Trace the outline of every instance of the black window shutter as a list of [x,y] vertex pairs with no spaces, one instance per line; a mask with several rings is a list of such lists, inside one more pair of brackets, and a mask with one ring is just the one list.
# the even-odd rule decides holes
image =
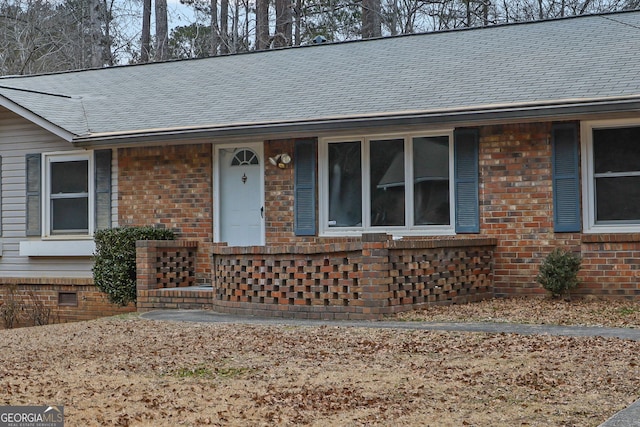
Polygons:
[[295,235],[302,236],[312,236],[316,234],[316,146],[315,139],[296,140],[295,145],[294,163],[295,173],[294,193],[295,195],[294,205],[295,219],[294,229]]
[[26,236],[41,236],[41,181],[41,154],[27,154],[25,159],[26,161]]
[[111,168],[112,152],[108,148],[107,150],[98,150],[94,152],[95,174],[95,220],[96,230],[106,229],[111,227]]
[[478,149],[479,143],[479,133],[477,129],[456,129],[454,133],[454,167],[455,189],[455,231],[458,233],[478,233],[480,229],[478,189],[479,181]]
[[565,123],[563,124],[554,124],[552,128],[552,169],[553,191],[554,226],[554,232],[577,232],[581,231],[580,196],[579,167],[579,145],[577,123]]

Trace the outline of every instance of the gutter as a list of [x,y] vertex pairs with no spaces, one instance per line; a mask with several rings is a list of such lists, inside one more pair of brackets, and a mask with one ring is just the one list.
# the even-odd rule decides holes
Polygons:
[[415,127],[429,125],[441,125],[462,124],[469,126],[480,124],[488,124],[545,119],[568,120],[582,115],[615,113],[640,111],[640,95],[624,97],[592,99],[588,100],[565,100],[557,102],[519,104],[491,105],[476,107],[432,111],[389,113],[363,116],[346,116],[294,121],[237,124],[192,128],[150,129],[132,132],[95,134],[75,137],[72,142],[78,147],[107,147],[117,145],[135,145],[146,142],[165,142],[179,140],[185,141],[199,139],[226,139],[244,137],[261,137],[265,139],[275,139],[280,137],[315,136],[324,133],[333,133],[365,128],[370,129],[394,127]]

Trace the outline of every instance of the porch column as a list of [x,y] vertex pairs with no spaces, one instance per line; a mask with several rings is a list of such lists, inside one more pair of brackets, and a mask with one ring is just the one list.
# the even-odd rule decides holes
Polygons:
[[390,236],[385,233],[366,233],[362,235],[362,257],[361,272],[359,283],[362,290],[361,292],[362,314],[385,314],[389,312],[390,288],[392,281],[390,274],[389,245]]

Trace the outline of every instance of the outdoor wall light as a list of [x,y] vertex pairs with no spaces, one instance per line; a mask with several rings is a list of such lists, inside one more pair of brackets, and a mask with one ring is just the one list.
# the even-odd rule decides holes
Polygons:
[[291,156],[286,153],[282,153],[273,157],[269,157],[269,162],[273,165],[278,167],[282,169],[286,168],[291,162]]

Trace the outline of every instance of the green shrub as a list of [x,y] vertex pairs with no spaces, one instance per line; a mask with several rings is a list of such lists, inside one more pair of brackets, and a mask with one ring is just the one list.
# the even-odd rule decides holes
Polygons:
[[566,295],[569,296],[571,290],[575,288],[579,282],[577,275],[581,267],[581,258],[575,254],[562,248],[556,248],[544,259],[540,267],[536,280],[540,284],[555,297]]
[[123,227],[97,231],[95,235],[96,251],[94,255],[94,261],[93,274],[94,282],[98,289],[107,294],[109,299],[113,303],[123,305],[136,301],[136,254],[135,243],[139,240],[171,240],[175,238],[174,233],[170,230],[147,227]]

